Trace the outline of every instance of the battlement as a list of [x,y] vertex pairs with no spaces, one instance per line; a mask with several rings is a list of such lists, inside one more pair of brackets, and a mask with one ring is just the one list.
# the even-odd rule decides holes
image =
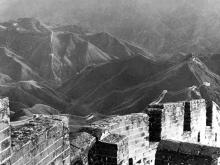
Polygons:
[[[43,164],[80,165],[108,164],[117,165],[143,165],[182,164],[190,162],[192,163],[205,162],[216,165],[220,158],[219,149],[220,143],[219,139],[220,125],[220,114],[218,105],[213,102],[204,101],[204,99],[171,103],[147,106],[146,113],[137,113],[121,116],[112,116],[83,126],[76,132],[69,132],[69,120],[67,115],[34,115],[33,118],[17,122],[10,122],[9,102],[7,98],[0,100],[0,163],[6,165],[21,165],[30,164],[45,165]],[[214,156],[204,152],[204,150],[215,154]],[[203,153],[198,155],[197,151]]]
[[166,103],[158,105],[149,106],[146,110],[149,116],[150,124],[149,130],[150,132],[150,139],[162,140],[166,139],[177,140],[185,142],[201,143],[207,145],[220,146],[218,137],[219,135],[220,112],[217,104],[211,101],[207,101],[203,99],[199,99],[201,100],[184,101],[173,103]]
[[[137,162],[142,160],[143,155],[147,155],[146,150],[150,143],[146,139],[148,136],[148,115],[143,113],[138,113],[122,116],[116,116],[105,119],[95,122],[88,126],[82,128],[78,134],[70,137],[70,143],[74,146],[79,146],[74,148],[74,152],[79,154],[71,153],[71,162],[83,162],[83,164],[93,164],[96,162],[101,162],[104,164],[108,163],[112,164],[116,164],[127,165],[130,157],[133,162]],[[76,145],[80,139],[88,147]]]
[[[220,142],[218,136],[220,120],[218,120],[219,116],[218,106],[214,102],[210,102],[203,99],[199,100],[184,101],[172,103],[166,103],[158,105],[151,105],[146,110],[146,114],[142,113],[133,114],[122,116],[116,116],[112,117],[92,123],[90,126],[82,128],[80,133],[76,135],[78,139],[84,139],[83,142],[86,141],[88,145],[84,153],[81,146],[77,149],[78,153],[77,157],[72,153],[71,159],[72,161],[77,160],[85,164],[91,165],[97,163],[106,164],[104,163],[128,165],[162,164],[175,163],[175,161],[181,164],[182,163],[186,163],[187,157],[191,157],[193,162],[200,162],[208,160],[209,163],[214,164],[219,159],[220,154],[216,154],[214,158],[209,155],[200,156],[196,154],[190,156],[189,154],[180,152],[178,153],[174,150],[170,151],[168,156],[161,148],[164,148],[171,141],[174,146],[180,143],[189,146],[193,153],[199,147],[203,149],[215,151],[219,151]],[[169,156],[173,157],[173,161],[166,160],[162,162],[163,157],[170,157]],[[71,144],[75,142],[75,139],[71,140]],[[179,158],[182,162],[178,162]]]

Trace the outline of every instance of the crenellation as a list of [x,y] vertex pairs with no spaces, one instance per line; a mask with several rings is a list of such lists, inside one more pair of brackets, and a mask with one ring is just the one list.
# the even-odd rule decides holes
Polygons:
[[217,165],[220,160],[220,143],[219,139],[220,125],[220,114],[219,107],[213,102],[209,102],[202,99],[172,103],[166,103],[159,105],[151,105],[146,109],[146,113],[138,113],[121,116],[114,116],[97,121],[82,127],[76,132],[69,132],[69,121],[66,115],[54,115],[50,116],[44,115],[37,115],[21,124],[17,124],[10,123],[8,104],[8,99],[0,100],[1,105],[0,136],[0,158],[1,164],[10,165],[52,165],[56,164],[63,165],[93,165],[98,164],[103,165],[107,164],[116,165],[136,165],[193,164],[197,163]]

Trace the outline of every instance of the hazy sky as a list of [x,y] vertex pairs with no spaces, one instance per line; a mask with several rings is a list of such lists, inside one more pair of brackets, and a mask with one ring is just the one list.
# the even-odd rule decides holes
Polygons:
[[[126,7],[135,10],[143,9],[147,6],[151,6],[152,9],[166,10],[170,10],[180,4],[184,3],[184,1],[188,1],[188,2],[196,4],[200,8],[203,3],[201,3],[209,0],[193,0],[192,2],[188,0],[0,0],[0,20],[6,20],[11,18],[24,17],[43,17],[43,14],[46,18],[49,15],[59,18],[57,17],[64,17],[68,12],[74,14],[89,14],[89,12],[100,12],[97,10],[104,9],[110,10],[109,8],[111,7],[116,9],[122,7]],[[211,0],[215,5],[217,0]],[[145,14],[149,14],[148,13],[147,9]]]
[[95,31],[104,31],[109,32],[126,40],[138,43],[152,52],[157,52],[161,47],[165,49],[166,45],[169,48],[174,45],[171,51],[184,47],[184,44],[197,45],[203,48],[197,48],[200,50],[206,50],[207,45],[212,45],[213,49],[218,47],[220,39],[220,0],[0,0],[0,22],[23,17],[34,17],[46,23],[67,24],[79,24]]
[[[88,16],[90,12],[99,12],[98,9],[107,9],[110,7],[120,8],[120,6],[127,7],[131,9],[143,9],[147,6],[149,6],[153,9],[164,10],[168,11],[185,2],[191,3],[199,8],[208,7],[207,3],[209,3],[213,8],[219,6],[220,2],[219,0],[161,0],[0,0],[0,21],[20,17],[43,17],[44,16],[49,18],[48,14],[49,15],[58,19],[63,19],[60,17],[65,17],[64,15],[70,14],[77,15],[84,14],[88,14]],[[148,13],[147,9],[145,14],[149,14]]]
[[7,0],[0,0],[0,8],[1,10],[0,11],[5,8],[7,3],[6,4]]

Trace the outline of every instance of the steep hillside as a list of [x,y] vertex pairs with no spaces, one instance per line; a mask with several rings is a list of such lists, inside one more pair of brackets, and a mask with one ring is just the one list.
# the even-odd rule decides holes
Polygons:
[[204,61],[205,64],[214,72],[219,75],[220,75],[220,66],[219,68],[220,60],[220,54],[210,54],[208,55],[201,60]]
[[[210,71],[199,59],[194,57],[190,57],[183,62],[169,68],[164,71],[164,67],[159,70],[155,65],[155,73],[151,67],[149,74],[143,75],[144,79],[137,81],[140,83],[129,84],[130,81],[122,81],[118,81],[123,77],[123,73],[118,72],[119,74],[112,78],[113,77],[106,78],[107,80],[100,82],[96,88],[92,89],[86,93],[79,93],[77,85],[75,89],[78,93],[78,96],[74,95],[75,96],[68,95],[73,98],[74,98],[73,105],[69,110],[70,113],[74,111],[80,110],[81,113],[85,112],[86,113],[97,112],[107,114],[122,114],[134,112],[139,112],[143,110],[147,105],[158,97],[163,90],[168,90],[168,94],[166,96],[163,101],[174,101],[183,100],[187,99],[188,93],[191,86],[195,85],[199,86],[205,82],[209,82],[212,86],[208,87],[201,86],[200,88],[203,98],[211,99],[220,104],[220,100],[219,96],[220,92],[220,80],[219,76]],[[69,93],[76,93],[71,91],[74,91],[74,84],[72,88]],[[193,96],[195,98],[199,98],[194,93]],[[135,63],[136,65],[141,64],[136,61]],[[130,77],[126,75],[125,78]],[[121,86],[121,82],[124,84]]]
[[74,77],[65,83],[63,85],[59,90],[65,93],[69,97],[73,99],[80,97],[84,98],[88,97],[89,98],[93,98],[92,94],[97,91],[102,92],[97,95],[104,95],[113,90],[121,89],[125,89],[138,84],[156,73],[161,71],[169,66],[165,63],[158,63],[145,57],[141,56],[136,56],[128,58],[130,59],[113,61],[109,63],[87,68],[79,74]]
[[12,79],[15,81],[24,80],[34,80],[43,81],[43,80],[38,74],[38,73],[33,70],[24,58],[16,54],[4,47],[0,47],[0,73],[4,74],[5,76],[2,75],[1,77],[3,78]]
[[129,56],[141,55],[146,57],[147,58],[153,58],[153,55],[148,52],[142,48],[140,48],[137,46],[135,46],[125,41],[118,39],[110,34],[108,33],[103,32],[101,33],[89,34],[85,36],[85,39],[92,43],[98,47],[103,51],[108,54],[116,58],[120,58],[121,59],[126,58]]

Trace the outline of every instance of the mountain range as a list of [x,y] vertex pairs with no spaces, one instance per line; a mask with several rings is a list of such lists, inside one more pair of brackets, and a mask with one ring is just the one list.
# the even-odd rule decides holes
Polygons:
[[[14,113],[11,120],[20,120],[35,113],[54,114],[64,113],[84,117],[90,115],[97,119],[104,116],[133,113],[143,111],[149,103],[157,99],[164,89],[167,93],[162,101],[167,102],[184,100],[188,99],[189,92],[193,93],[191,99],[200,97],[190,90],[193,85],[198,86],[202,97],[208,100],[213,100],[220,105],[220,69],[219,71],[220,57],[218,53],[182,53],[182,51],[173,47],[178,51],[170,53],[167,57],[159,55],[155,52],[142,47],[139,45],[116,36],[108,32],[94,32],[76,25],[48,25],[34,18],[20,18],[20,19],[8,21],[0,23],[0,93],[1,97],[9,97],[10,101],[10,108]],[[204,86],[205,81],[211,84],[209,86]]]

